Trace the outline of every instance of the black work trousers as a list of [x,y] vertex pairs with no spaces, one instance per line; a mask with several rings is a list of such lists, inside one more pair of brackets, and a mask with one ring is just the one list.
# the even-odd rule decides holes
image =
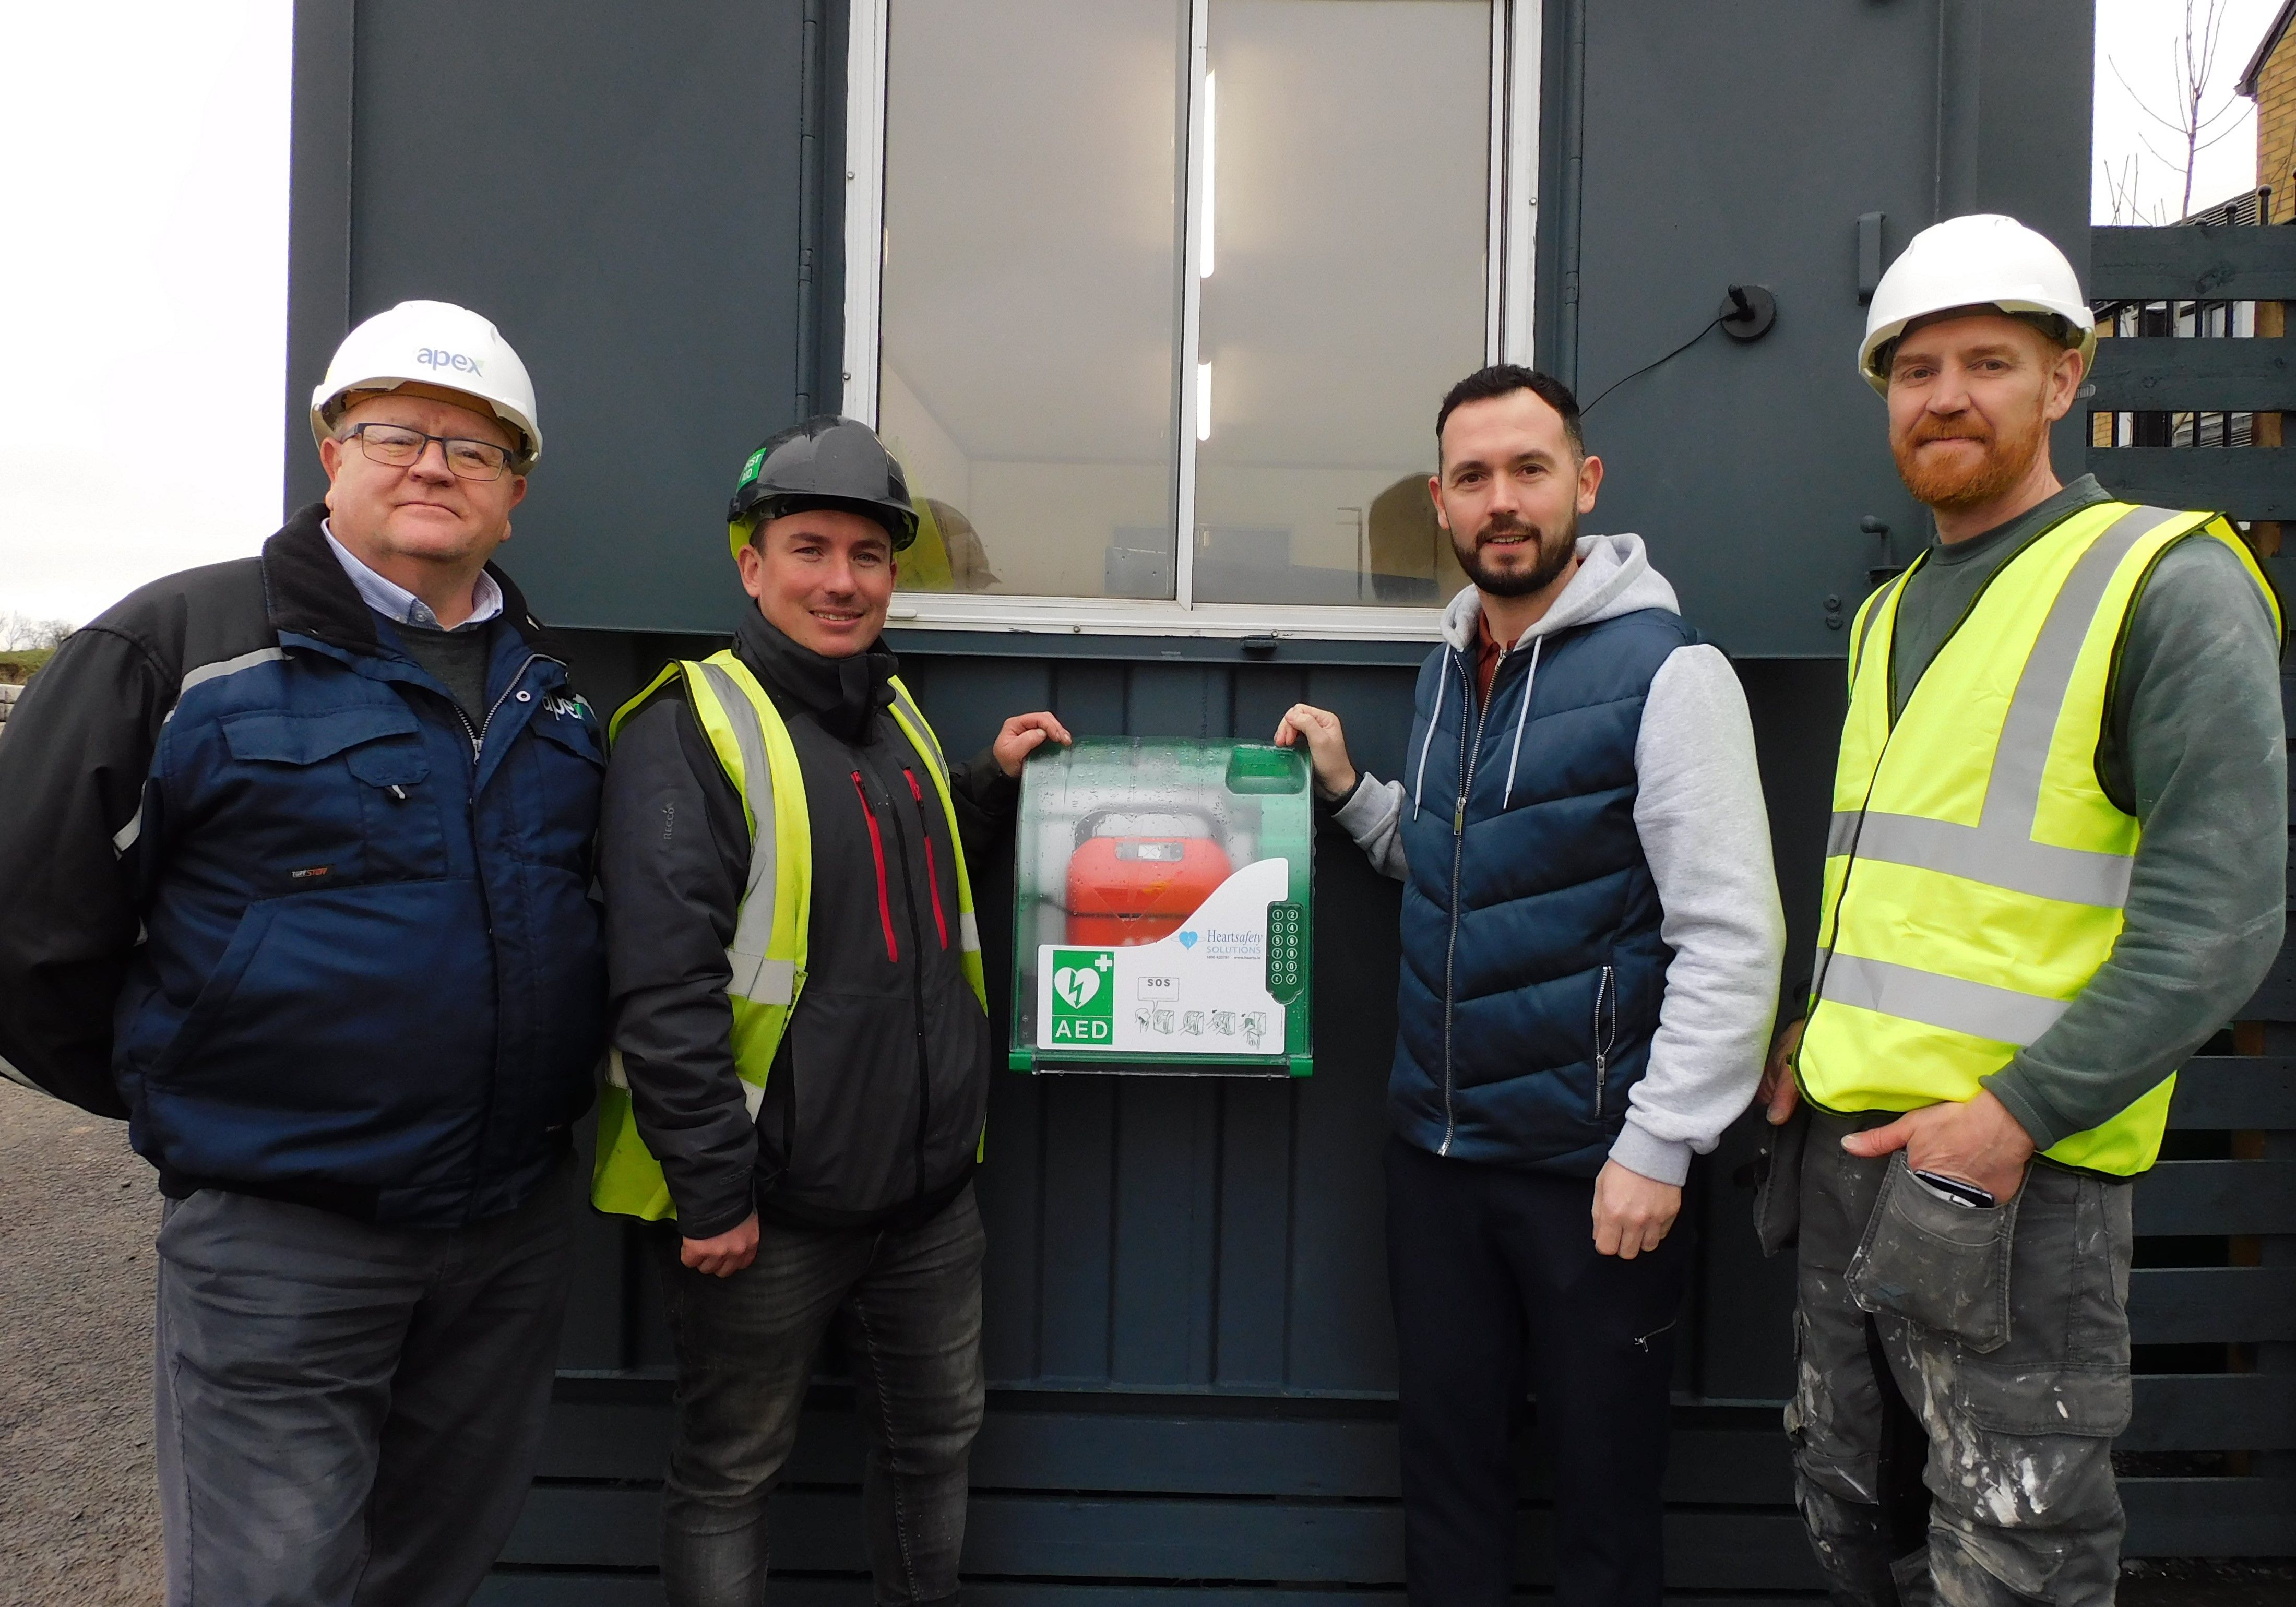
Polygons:
[[1690,1264],[1690,1231],[1680,1221],[1657,1250],[1627,1260],[1597,1254],[1591,1237],[1593,1181],[1442,1159],[1390,1136],[1387,1151],[1389,1270],[1398,1346],[1401,1457],[1408,1598],[1414,1607],[1503,1607],[1516,1573],[1522,1526],[1512,1439],[1523,1421],[1526,1390],[1536,1396],[1540,1432],[1552,1457],[1554,1599],[1560,1607],[1657,1607],[1662,1581],[1660,1484],[1668,1450],[1673,1335]]
[[664,1493],[663,1585],[673,1607],[758,1607],[767,1600],[767,1503],[792,1447],[815,1361],[832,1324],[840,1332],[849,1358],[867,1455],[863,1478],[866,1537],[878,1607],[944,1607],[957,1601],[959,1559],[964,1535],[970,1447],[983,1416],[985,1396],[980,1349],[984,1233],[971,1185],[937,1217],[917,1227],[829,1231],[764,1223],[752,1266],[722,1280],[683,1267],[674,1231],[656,1241],[678,1369],[673,1445]]

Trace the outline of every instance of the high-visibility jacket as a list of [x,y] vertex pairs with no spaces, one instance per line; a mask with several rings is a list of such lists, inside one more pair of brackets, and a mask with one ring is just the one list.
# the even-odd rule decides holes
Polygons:
[[[2141,825],[2104,792],[2095,765],[2126,624],[2146,577],[2169,548],[2185,538],[2222,540],[2250,570],[2278,620],[2279,603],[2247,548],[2222,517],[2106,502],[2079,509],[2005,561],[1937,654],[1892,721],[1892,644],[1903,576],[1866,600],[1853,626],[1848,712],[1837,769],[1812,997],[1797,1068],[1803,1095],[1833,1111],[1904,1111],[1947,1100],[1964,1101],[2055,1021],[2110,955],[2121,928]],[[2158,1156],[2174,1075],[2105,1122],[2051,1146],[2048,1159],[2109,1175],[2138,1174]]]
[[[741,799],[751,839],[750,862],[727,955],[734,1057],[750,1116],[758,1114],[773,1062],[805,984],[813,870],[812,841],[805,787],[796,749],[779,711],[748,667],[728,649],[701,661],[674,661],[615,714],[609,736],[672,676],[683,676],[690,708]],[[659,1221],[676,1214],[662,1171],[639,1134],[618,1049],[610,1054],[608,1085],[602,1096],[592,1198],[601,1210]],[[950,832],[956,872],[962,972],[985,1011],[986,994],[975,907],[942,749],[906,687],[895,676],[891,716],[932,778]]]

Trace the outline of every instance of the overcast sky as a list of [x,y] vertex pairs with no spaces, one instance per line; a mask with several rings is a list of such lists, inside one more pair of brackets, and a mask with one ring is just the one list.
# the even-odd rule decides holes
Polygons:
[[[5,6],[0,17],[0,217],[8,220],[0,274],[10,383],[0,389],[0,611],[85,621],[133,586],[180,568],[253,553],[280,518],[291,0],[207,0],[198,6],[119,0],[109,4]],[[2098,0],[2095,219],[2111,220],[2109,171],[2130,175],[2139,210],[2177,216],[2182,177],[2140,143],[2170,153],[2182,142],[2144,116],[2121,79],[2158,112],[2170,113],[2182,0]],[[2225,136],[2196,163],[2195,209],[2254,185],[2253,107],[2241,100]],[[2219,0],[2226,15],[2209,111],[2224,102],[2278,0]]]

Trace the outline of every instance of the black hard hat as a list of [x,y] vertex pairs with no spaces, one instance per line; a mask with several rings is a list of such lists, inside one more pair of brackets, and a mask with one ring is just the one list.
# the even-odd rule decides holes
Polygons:
[[749,530],[765,521],[810,507],[842,508],[874,520],[886,529],[897,553],[915,540],[919,521],[901,467],[866,425],[849,418],[823,414],[770,437],[748,459],[729,504],[727,516],[735,549],[747,543]]

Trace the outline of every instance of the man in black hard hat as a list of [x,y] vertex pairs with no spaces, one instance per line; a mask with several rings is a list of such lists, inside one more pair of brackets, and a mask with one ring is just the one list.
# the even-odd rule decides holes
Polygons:
[[749,458],[729,508],[733,551],[750,596],[730,651],[668,667],[615,717],[600,840],[616,1045],[601,1121],[594,1201],[603,1209],[663,1221],[656,1241],[678,1366],[676,1424],[666,1487],[662,1576],[678,1607],[732,1607],[764,1600],[767,1502],[790,1451],[816,1354],[833,1324],[850,1358],[870,1449],[865,1479],[868,1543],[880,1603],[955,1601],[970,1445],[981,1417],[980,1220],[972,1192],[993,1057],[966,856],[1010,831],[1025,756],[1069,734],[1049,712],[1008,718],[989,751],[951,769],[880,638],[898,562],[918,524],[901,470],[865,424],[824,415],[773,437]]

